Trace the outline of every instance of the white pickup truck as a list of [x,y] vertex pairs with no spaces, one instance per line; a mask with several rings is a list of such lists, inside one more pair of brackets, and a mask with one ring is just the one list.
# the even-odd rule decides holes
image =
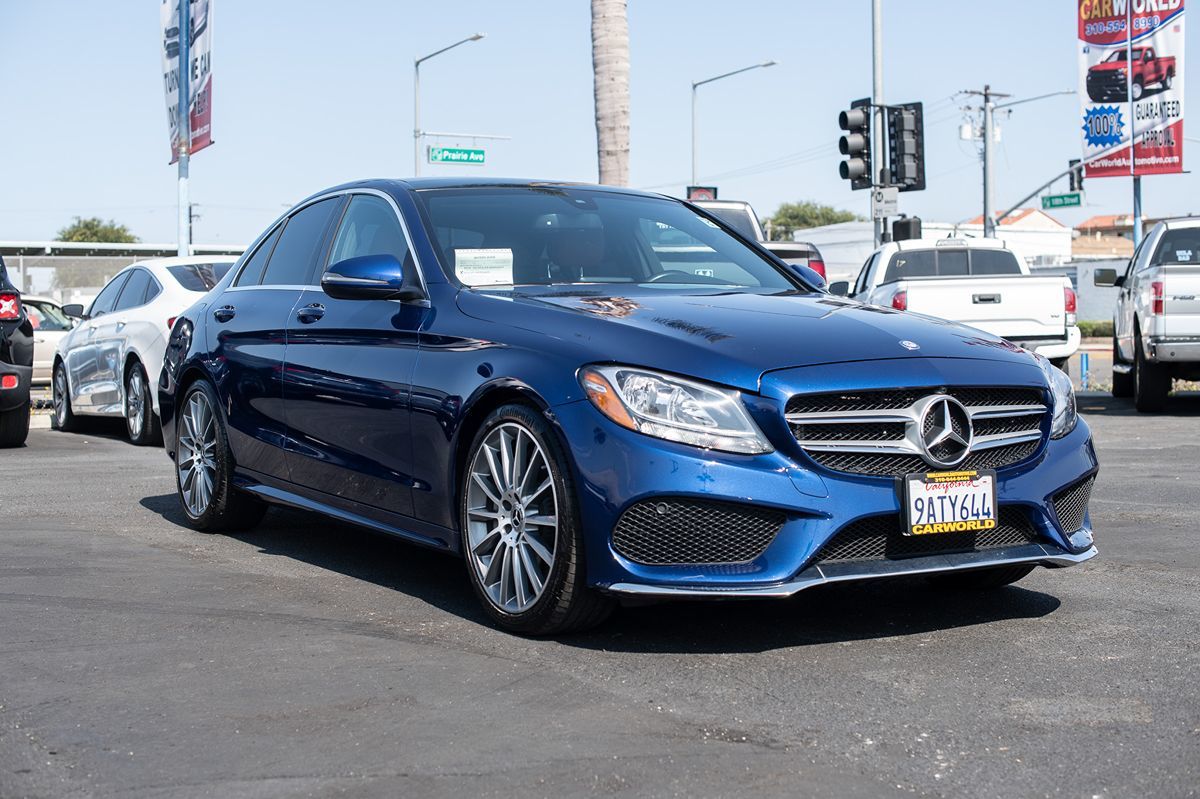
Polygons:
[[1079,348],[1080,334],[1076,321],[1076,296],[1069,279],[1063,276],[1032,276],[1026,264],[998,239],[919,239],[884,244],[867,260],[852,288],[845,280],[831,284],[830,292],[865,302],[959,322],[985,331],[1040,354],[1065,371],[1069,357]]
[[1121,397],[1133,396],[1139,412],[1163,410],[1173,379],[1200,379],[1200,218],[1161,221],[1145,236],[1122,275],[1113,269],[1097,269],[1094,273],[1095,285],[1120,287],[1115,311],[1113,353],[1113,395]]

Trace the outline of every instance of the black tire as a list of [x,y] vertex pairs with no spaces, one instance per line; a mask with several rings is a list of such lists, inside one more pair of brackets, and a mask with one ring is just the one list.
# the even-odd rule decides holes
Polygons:
[[[202,532],[213,532],[250,529],[260,522],[267,508],[265,503],[233,487],[232,480],[234,464],[220,411],[221,405],[215,391],[207,381],[199,380],[188,387],[178,407],[175,444],[177,496],[189,526]],[[193,397],[198,397],[212,413],[212,443],[211,450],[213,467],[212,484],[208,501],[201,506],[193,507],[186,495],[182,476],[184,453],[191,448],[180,445],[180,440],[191,435],[185,427],[184,415]],[[210,428],[206,427],[197,433],[206,437]]]
[[[1112,376],[1112,395],[1117,398],[1128,398],[1134,395],[1134,377],[1132,371],[1124,372],[1118,372],[1114,369]],[[1112,359],[1114,365],[1125,363],[1121,358],[1117,340],[1114,334]]]
[[[599,624],[609,616],[615,604],[612,599],[587,586],[584,548],[575,490],[566,455],[556,436],[542,416],[527,406],[512,404],[497,409],[488,416],[473,440],[462,467],[459,506],[459,516],[464,558],[470,583],[486,612],[493,622],[507,631],[532,636],[550,635],[582,630]],[[473,480],[473,464],[488,438],[498,427],[519,427],[535,441],[546,461],[546,470],[553,483],[556,518],[552,563],[541,593],[528,608],[520,612],[508,612],[497,606],[484,584],[486,578],[472,552],[469,535],[469,489]],[[492,552],[500,552],[498,543]]]
[[28,435],[30,420],[30,403],[26,404],[20,407],[0,413],[0,448],[20,447],[24,444]]
[[1139,80],[1133,81],[1131,89],[1132,93],[1132,99],[1136,102],[1142,98],[1144,94],[1144,84]]
[[928,581],[935,587],[959,590],[981,590],[997,588],[1014,583],[1024,578],[1035,568],[1035,564],[1017,564],[1008,566],[999,566],[973,570],[933,574],[927,575]]
[[65,367],[61,361],[54,364],[52,386],[53,409],[51,423],[53,429],[65,432],[76,432],[82,428],[82,420],[74,414],[72,409]]
[[1162,365],[1150,363],[1146,358],[1142,344],[1140,332],[1135,330],[1135,359],[1133,371],[1134,387],[1134,405],[1139,412],[1160,412],[1166,407],[1168,395],[1172,387],[1172,380],[1169,373]]
[[1173,83],[1173,79],[1174,75],[1171,73],[1167,73],[1162,82],[1162,86],[1163,90],[1170,90]]
[[125,407],[124,414],[130,441],[136,446],[161,445],[162,441],[161,428],[159,421],[153,410],[153,406],[150,385],[144,369],[140,362],[134,361],[127,367],[124,381]]
[[1070,374],[1069,368],[1070,362],[1070,358],[1060,358],[1058,359],[1052,359],[1051,364],[1062,371],[1066,374]]

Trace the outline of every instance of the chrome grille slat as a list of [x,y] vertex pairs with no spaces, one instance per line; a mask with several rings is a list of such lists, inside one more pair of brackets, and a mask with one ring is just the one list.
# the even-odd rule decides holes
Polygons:
[[[921,439],[922,414],[929,397],[944,394],[953,397],[964,405],[976,432],[967,458],[955,468],[1006,468],[1030,457],[1038,450],[1047,409],[1042,391],[1034,388],[989,387],[933,388],[849,392],[791,397],[784,414],[799,444],[817,463],[836,471],[879,476],[898,476],[930,468]],[[903,437],[881,433],[881,426],[903,426]]]

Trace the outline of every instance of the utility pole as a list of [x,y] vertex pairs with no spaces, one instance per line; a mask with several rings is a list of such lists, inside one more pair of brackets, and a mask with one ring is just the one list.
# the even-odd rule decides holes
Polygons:
[[[885,164],[884,135],[886,128],[886,120],[884,104],[883,71],[883,49],[882,0],[872,0],[872,58],[873,78],[872,101],[875,117],[874,132],[871,143],[872,148],[871,159],[877,173],[870,176],[873,181],[885,187],[888,183],[887,168]],[[874,218],[874,242],[877,248],[883,241],[886,228],[886,218]]]
[[178,256],[189,256],[191,241],[190,234],[189,167],[190,133],[190,49],[191,27],[190,0],[177,0],[178,8],[179,40],[178,98]]
[[994,187],[993,162],[991,149],[993,144],[994,130],[994,105],[989,85],[985,85],[983,96],[983,211],[983,229],[985,238],[995,238],[995,229],[993,193]]
[[1130,172],[1132,179],[1133,232],[1133,245],[1135,249],[1140,245],[1143,234],[1141,186],[1141,179],[1136,170],[1136,142],[1137,138],[1135,104],[1132,91],[1132,83],[1134,79],[1133,60],[1132,2],[1126,6],[1127,18],[1126,68],[1127,94],[1129,105],[1130,145],[1129,144]]

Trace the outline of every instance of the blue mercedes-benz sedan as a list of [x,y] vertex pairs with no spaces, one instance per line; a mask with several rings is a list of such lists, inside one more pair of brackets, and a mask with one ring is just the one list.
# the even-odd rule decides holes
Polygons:
[[308,510],[463,556],[469,581],[492,620],[512,631],[544,635],[594,625],[623,597],[780,597],[829,582],[919,573],[944,586],[986,588],[1015,582],[1036,567],[1072,566],[1096,555],[1087,507],[1098,465],[1088,427],[1077,415],[1071,381],[1043,359],[975,329],[831,296],[817,273],[787,265],[705,212],[675,199],[623,189],[552,182],[430,179],[355,182],[312,195],[270,226],[214,289],[175,322],[159,387],[164,440],[175,465],[180,503],[194,528],[212,531],[252,526],[271,502]]

